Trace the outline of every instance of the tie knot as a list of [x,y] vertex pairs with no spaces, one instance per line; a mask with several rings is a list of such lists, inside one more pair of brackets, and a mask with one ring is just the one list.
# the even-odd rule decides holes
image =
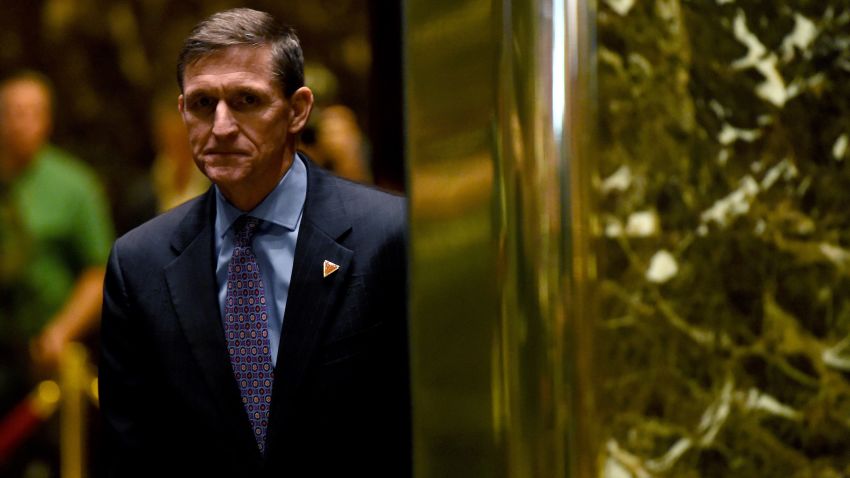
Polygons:
[[235,221],[234,228],[235,238],[234,242],[237,247],[249,247],[260,221],[258,218],[242,215]]

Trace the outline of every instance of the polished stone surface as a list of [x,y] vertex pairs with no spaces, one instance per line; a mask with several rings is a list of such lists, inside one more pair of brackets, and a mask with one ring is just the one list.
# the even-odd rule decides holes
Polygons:
[[600,279],[601,316],[598,332],[599,371],[603,377],[598,404],[603,440],[602,475],[613,478],[659,476],[704,477],[834,477],[850,475],[850,186],[850,5],[847,1],[667,0],[600,0],[598,13],[599,165]]

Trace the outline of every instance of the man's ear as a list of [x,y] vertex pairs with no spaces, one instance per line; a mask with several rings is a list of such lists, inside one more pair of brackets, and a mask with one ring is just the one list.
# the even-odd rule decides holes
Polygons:
[[311,113],[314,101],[312,91],[307,87],[301,87],[294,92],[289,99],[290,107],[290,118],[288,130],[289,134],[298,134],[303,130]]
[[180,94],[178,97],[178,110],[181,114],[181,116],[184,112],[184,98],[183,94]]

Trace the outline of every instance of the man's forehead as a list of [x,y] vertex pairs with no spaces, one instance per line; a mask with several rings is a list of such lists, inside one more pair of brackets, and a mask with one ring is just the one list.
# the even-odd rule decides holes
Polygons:
[[245,76],[257,76],[272,81],[273,77],[271,46],[265,45],[236,45],[215,50],[203,56],[188,64],[184,72],[184,80],[188,82],[200,76],[219,75],[241,73]]
[[230,72],[207,73],[201,72],[186,79],[184,89],[184,95],[191,96],[197,92],[208,93],[212,91],[223,90],[246,90],[269,91],[273,89],[274,85],[267,76],[248,71],[232,71]]

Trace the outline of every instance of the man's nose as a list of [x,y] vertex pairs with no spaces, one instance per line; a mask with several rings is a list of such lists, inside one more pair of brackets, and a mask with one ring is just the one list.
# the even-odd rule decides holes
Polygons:
[[226,101],[218,101],[215,112],[212,133],[216,136],[222,137],[231,135],[237,131],[237,124]]

